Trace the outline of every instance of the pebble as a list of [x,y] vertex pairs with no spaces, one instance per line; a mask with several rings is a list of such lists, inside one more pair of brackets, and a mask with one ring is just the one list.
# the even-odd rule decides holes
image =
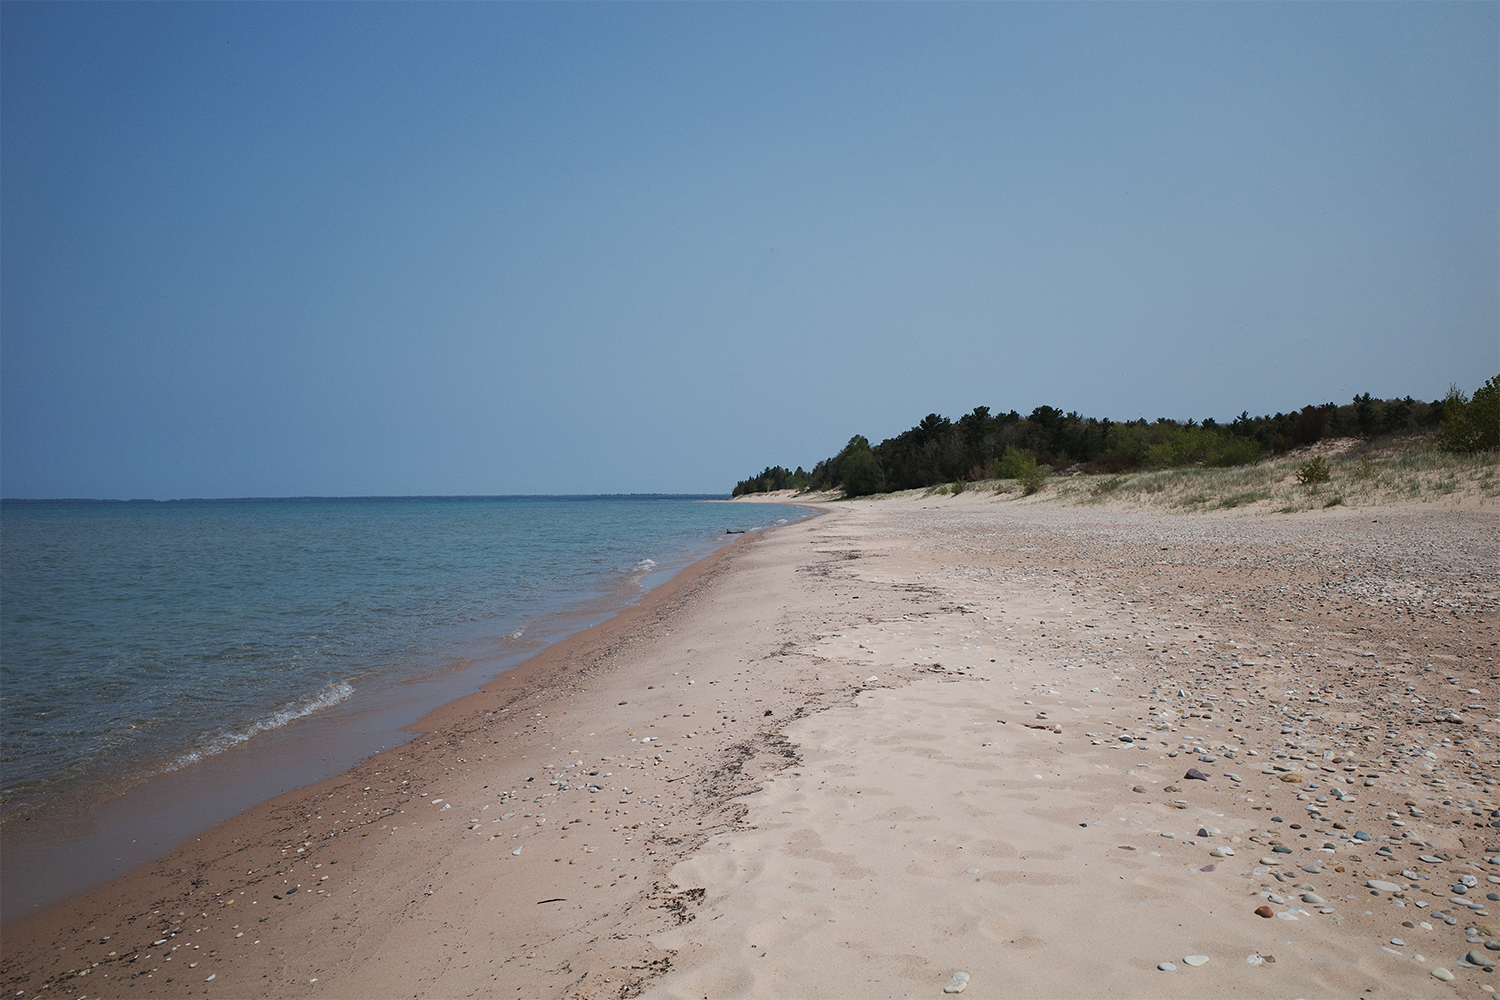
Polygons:
[[1451,982],[1454,978],[1454,974],[1445,968],[1441,967],[1436,967],[1430,971],[1433,977],[1445,982]]
[[1281,864],[1280,859],[1269,856],[1260,858],[1260,864],[1266,866],[1272,866]]
[[1222,847],[1216,847],[1210,851],[1211,857],[1221,858],[1225,858],[1234,856],[1234,852],[1232,848]]
[[1322,868],[1314,863],[1309,865],[1303,866],[1301,870],[1305,872],[1317,874],[1322,872]]
[[1158,964],[1157,968],[1161,971],[1171,972],[1172,971],[1176,971],[1177,967],[1175,964],[1169,961],[1163,961]]
[[1197,967],[1204,965],[1209,961],[1209,957],[1202,955],[1188,955],[1183,958],[1184,963],[1190,966]]
[[1401,886],[1395,883],[1377,879],[1367,879],[1366,884],[1368,888],[1388,892],[1392,892],[1401,891]]
[[980,869],[976,867],[972,867],[967,869],[966,870],[966,874],[973,875],[979,873]]
[[1245,963],[1254,966],[1260,966],[1263,962],[1263,958],[1258,954],[1251,954],[1245,958]]
[[1262,905],[1254,910],[1254,913],[1259,916],[1267,919],[1271,918],[1275,915],[1273,909],[1268,905]]
[[1322,897],[1315,893],[1311,892],[1305,892],[1301,897],[1303,902],[1313,905],[1323,905],[1325,901]]
[[1221,832],[1219,828],[1204,827],[1200,827],[1197,832],[1197,836],[1202,837],[1218,836]]
[[960,971],[954,973],[949,984],[944,986],[943,991],[946,994],[955,994],[962,993],[967,987],[970,977],[968,973]]
[[1419,855],[1419,860],[1429,864],[1438,864],[1442,863],[1442,859],[1431,855],[1422,854],[1424,855]]
[[1209,780],[1209,776],[1203,772],[1196,768],[1189,768],[1184,775],[1184,779],[1193,780],[1201,780],[1205,781]]
[[1372,837],[1367,831],[1359,830],[1354,835],[1354,839],[1364,842],[1371,841]]
[[1404,940],[1399,938],[1390,938],[1390,944],[1400,947],[1404,946],[1405,944]]

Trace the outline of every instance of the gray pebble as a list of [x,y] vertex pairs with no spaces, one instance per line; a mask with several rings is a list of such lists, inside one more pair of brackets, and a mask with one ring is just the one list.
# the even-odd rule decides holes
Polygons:
[[1158,964],[1157,968],[1161,971],[1171,972],[1172,971],[1176,971],[1177,967],[1175,964],[1169,961],[1163,961]]

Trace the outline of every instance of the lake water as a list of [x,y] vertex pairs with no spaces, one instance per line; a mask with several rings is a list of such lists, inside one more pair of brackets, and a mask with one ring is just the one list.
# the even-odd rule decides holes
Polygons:
[[[142,786],[179,774],[177,812],[154,810],[171,828],[146,838],[161,849],[190,832],[280,790],[317,780],[404,738],[399,728],[525,658],[547,643],[607,616],[740,530],[753,531],[807,515],[795,507],[710,503],[700,496],[628,496],[141,502],[6,501],[0,504],[0,755],[0,819],[6,839],[6,919],[17,915],[15,892],[34,904],[37,890],[22,884],[27,871],[55,897],[68,852],[110,853],[108,804]],[[239,791],[222,790],[225,757],[279,744],[318,748],[277,769],[274,782],[228,779]],[[102,871],[62,879],[72,891],[129,863],[128,850]],[[212,794],[192,792],[195,770],[214,777]]]

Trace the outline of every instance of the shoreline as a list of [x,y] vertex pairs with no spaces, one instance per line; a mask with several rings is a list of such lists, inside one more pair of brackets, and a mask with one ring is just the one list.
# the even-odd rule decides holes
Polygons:
[[[1136,995],[1447,995],[1438,967],[1476,997],[1488,974],[1458,958],[1496,932],[1488,914],[1457,906],[1450,881],[1474,871],[1481,910],[1500,836],[1486,812],[1495,798],[1494,537],[1493,513],[1384,507],[1265,518],[1007,504],[970,495],[852,502],[721,548],[604,624],[566,639],[472,695],[423,717],[424,734],[341,775],[249,810],[148,867],[13,926],[6,935],[3,980],[13,994],[58,995],[69,977],[88,976],[89,995],[458,996],[896,996],[939,992],[957,970],[971,974],[977,995]],[[1396,690],[1436,706],[1452,702],[1450,676],[1482,692],[1460,722],[1421,713]]]
[[[363,811],[377,818],[403,817],[452,768],[441,763],[444,746],[467,739],[496,715],[529,701],[549,707],[565,696],[560,691],[599,669],[602,659],[639,638],[662,618],[680,612],[700,583],[723,572],[725,562],[769,533],[758,531],[735,535],[594,625],[569,633],[491,679],[480,688],[432,708],[402,729],[413,734],[407,742],[369,757],[343,771],[261,801],[201,831],[144,864],[19,917],[5,926],[0,976],[7,984],[30,982],[29,992],[83,970],[69,969],[57,976],[54,941],[75,937],[82,930],[100,942],[117,941],[142,924],[151,925],[128,955],[117,947],[100,947],[102,961],[88,969],[117,964],[132,969],[160,935],[170,935],[193,910],[221,919],[238,900],[230,887],[213,892],[217,912],[209,913],[201,906],[202,886],[256,886],[264,881],[265,865],[242,868],[238,855],[257,850],[269,859],[306,854],[309,859],[331,850],[330,865],[342,863],[347,873],[384,848],[369,821],[301,843],[302,851],[285,841],[296,816],[316,817],[315,802],[358,783],[362,793],[377,776],[387,776],[390,786],[378,788],[378,804]],[[132,981],[132,995],[144,995],[154,988],[177,996],[181,978],[148,975],[149,982]],[[251,892],[273,898],[250,900],[252,907],[294,896]],[[378,823],[378,829],[393,833],[413,823]],[[509,769],[526,766],[527,753],[508,759]],[[530,749],[536,749],[536,722],[527,722]],[[811,518],[779,526],[783,530],[807,523]],[[404,776],[398,781],[388,779],[394,770]],[[792,504],[817,511],[818,506]]]
[[96,800],[66,800],[5,823],[4,903],[0,926],[7,927],[51,905],[151,863],[203,831],[270,800],[337,775],[382,752],[402,746],[417,735],[423,718],[493,683],[554,644],[602,623],[671,581],[691,565],[730,543],[717,535],[664,561],[642,577],[623,579],[613,590],[558,608],[540,611],[528,623],[525,641],[512,643],[513,636],[494,637],[495,649],[473,648],[468,655],[432,665],[425,673],[360,692],[347,701],[261,734],[254,740],[208,756],[187,767],[170,767],[149,775],[117,794]]

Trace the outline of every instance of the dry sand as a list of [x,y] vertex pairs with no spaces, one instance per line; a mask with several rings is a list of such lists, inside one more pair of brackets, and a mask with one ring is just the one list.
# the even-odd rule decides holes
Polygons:
[[573,638],[422,722],[423,736],[338,777],[247,811],[155,863],[5,929],[2,980],[10,996],[429,997],[937,997],[964,972],[969,996],[1477,996],[1500,978],[1462,957],[1499,937],[1500,826],[1495,609],[1498,523],[1493,511],[1413,506],[1282,515],[1167,515],[1115,507],[1063,508],[967,495],[827,504],[825,516],[745,539],[698,564],[610,622]]

